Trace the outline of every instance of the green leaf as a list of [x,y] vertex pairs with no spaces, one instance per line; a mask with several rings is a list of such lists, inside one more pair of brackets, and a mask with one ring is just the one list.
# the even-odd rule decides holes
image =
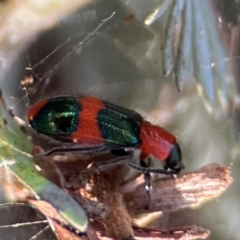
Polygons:
[[31,150],[32,152],[32,144],[19,127],[7,110],[0,103],[0,136],[1,134],[0,143],[0,166],[3,166],[21,182],[25,186],[30,190],[35,198],[48,202],[56,209],[63,219],[65,223],[71,226],[81,232],[85,232],[88,224],[88,220],[84,211],[79,204],[60,188],[39,174],[36,169],[32,161]]

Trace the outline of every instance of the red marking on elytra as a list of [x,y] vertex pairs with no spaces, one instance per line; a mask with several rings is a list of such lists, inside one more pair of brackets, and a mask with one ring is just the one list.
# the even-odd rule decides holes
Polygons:
[[76,143],[83,144],[100,144],[105,142],[103,138],[102,139],[102,135],[101,131],[98,126],[97,117],[99,113],[99,111],[105,108],[105,107],[104,103],[100,100],[92,97],[83,97],[78,100],[78,101],[81,106],[81,110],[78,117],[79,119],[79,124],[76,132],[71,135],[72,141]]
[[39,112],[44,106],[47,102],[48,104],[48,100],[43,100],[37,104],[33,105],[29,111],[28,114],[28,118],[31,122]]
[[164,161],[168,156],[172,147],[176,142],[176,138],[174,136],[164,129],[158,126],[153,125],[150,123],[146,121],[142,121],[140,134],[140,138],[142,142],[139,148],[140,149],[142,150],[141,157],[141,159],[144,159],[150,155],[152,155],[157,158]]

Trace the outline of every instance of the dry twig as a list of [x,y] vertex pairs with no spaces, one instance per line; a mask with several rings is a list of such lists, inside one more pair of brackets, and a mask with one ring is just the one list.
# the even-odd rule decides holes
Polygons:
[[[222,167],[214,163],[206,166],[196,171],[179,176],[176,178],[169,178],[159,179],[153,183],[152,201],[150,209],[146,210],[147,198],[144,186],[143,178],[138,178],[129,182],[120,188],[121,176],[118,167],[111,171],[106,171],[98,174],[94,174],[91,178],[92,188],[90,193],[84,188],[70,192],[79,202],[86,211],[88,215],[95,222],[91,222],[91,231],[95,230],[99,239],[111,239],[106,236],[110,236],[114,239],[160,239],[164,240],[177,239],[185,240],[190,239],[206,239],[209,235],[211,231],[195,226],[190,226],[179,229],[174,229],[167,231],[163,231],[156,229],[131,227],[137,224],[137,220],[139,214],[146,213],[154,215],[154,213],[174,211],[185,208],[199,207],[207,201],[222,194],[232,181],[230,174],[230,169],[227,167]],[[97,239],[96,236],[89,239]]]

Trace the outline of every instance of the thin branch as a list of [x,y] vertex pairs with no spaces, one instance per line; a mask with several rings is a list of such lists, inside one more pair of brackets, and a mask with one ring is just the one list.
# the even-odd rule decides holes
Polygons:
[[[68,192],[81,204],[91,220],[90,232],[96,231],[99,239],[135,239],[139,240],[146,239],[156,239],[169,240],[175,239],[179,240],[196,239],[205,239],[209,236],[210,231],[197,226],[185,226],[179,229],[175,229],[164,231],[157,229],[143,227],[139,228],[134,227],[141,222],[152,222],[159,213],[174,211],[185,208],[199,207],[206,202],[222,194],[232,181],[229,168],[220,166],[214,163],[206,166],[194,172],[181,175],[175,178],[169,178],[159,179],[153,182],[152,200],[150,209],[146,209],[146,205],[148,200],[143,179],[144,178],[138,178],[126,183],[122,188],[120,185],[122,175],[120,170],[121,165],[112,170],[92,175],[89,180],[89,184],[93,187],[90,192],[88,188]],[[150,220],[145,221],[143,217],[139,219],[139,214],[146,213],[148,219],[150,215]],[[98,239],[92,233],[91,239]]]
[[[230,175],[230,169],[227,167],[223,167],[215,163],[213,163],[203,167],[196,171],[179,176],[175,178],[169,178],[159,179],[153,183],[152,202],[150,209],[152,212],[157,211],[162,211],[166,212],[170,211],[174,211],[186,208],[192,208],[201,206],[203,203],[221,195],[232,182],[232,178]],[[134,189],[134,182],[130,182],[122,188],[122,192],[124,195],[128,210],[133,214],[138,214],[143,212],[143,210],[147,203],[148,199],[143,184]],[[149,212],[149,210],[145,210],[145,212]]]

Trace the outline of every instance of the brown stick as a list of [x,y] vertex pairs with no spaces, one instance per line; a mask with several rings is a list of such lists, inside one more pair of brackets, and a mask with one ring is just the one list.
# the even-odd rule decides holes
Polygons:
[[[206,166],[194,172],[181,175],[175,178],[169,178],[159,179],[153,182],[152,201],[150,209],[145,209],[148,200],[145,189],[143,178],[138,178],[127,183],[121,189],[117,184],[119,177],[116,170],[95,175],[93,183],[95,194],[95,198],[85,189],[81,189],[80,194],[78,190],[71,193],[79,202],[86,211],[88,215],[93,220],[88,235],[92,230],[96,231],[97,237],[93,233],[89,240],[100,238],[102,240],[107,239],[126,239],[127,235],[129,239],[135,239],[139,240],[146,239],[178,240],[197,239],[206,239],[209,235],[211,231],[195,226],[186,226],[179,229],[174,229],[165,231],[143,227],[139,228],[133,227],[134,235],[131,229],[131,225],[139,225],[139,222],[149,222],[153,221],[156,213],[174,211],[185,208],[198,207],[215,197],[217,197],[223,193],[232,181],[230,174],[230,169],[227,167],[222,167],[214,163]],[[152,214],[152,219],[145,221],[143,217],[139,219],[138,214],[146,213],[148,219]],[[107,235],[113,236],[111,238],[107,237]],[[64,232],[64,237],[68,236]]]
[[[207,201],[222,194],[230,184],[232,181],[230,174],[230,169],[227,167],[223,167],[215,163],[213,163],[203,167],[200,169],[191,173],[187,173],[174,178],[169,178],[159,179],[153,183],[152,202],[150,210],[151,212],[158,211],[162,211],[166,212],[179,210],[181,209],[198,207]],[[121,192],[124,194],[127,207],[132,216],[143,212],[143,210],[147,203],[147,196],[143,185],[137,186],[135,182],[130,182],[122,188]],[[149,212],[149,210],[145,210],[145,212]]]

